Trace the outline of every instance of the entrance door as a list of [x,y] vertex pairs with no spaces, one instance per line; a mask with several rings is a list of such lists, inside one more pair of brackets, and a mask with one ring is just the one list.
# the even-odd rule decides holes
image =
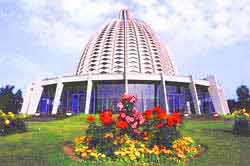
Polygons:
[[79,95],[77,94],[72,94],[72,112],[73,114],[77,114],[79,111]]
[[84,112],[85,105],[84,102],[84,98],[85,98],[83,93],[79,93],[81,94],[72,94],[72,112],[73,114],[77,114],[81,112]]
[[43,114],[49,114],[51,110],[52,106],[52,99],[43,97],[42,99],[41,97],[40,106],[40,113]]
[[168,94],[167,99],[168,97],[168,101],[169,111],[172,112],[185,112],[186,108],[186,106],[185,95],[181,94]]

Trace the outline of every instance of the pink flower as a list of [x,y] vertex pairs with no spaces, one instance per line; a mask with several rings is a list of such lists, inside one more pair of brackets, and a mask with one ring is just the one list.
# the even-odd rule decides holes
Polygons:
[[123,108],[123,105],[120,101],[117,105],[117,106],[119,109],[120,110],[124,109]]
[[130,122],[130,117],[128,116],[126,116],[125,119],[127,122]]
[[129,96],[127,93],[124,93],[124,94],[121,98],[122,101],[127,100]]
[[131,117],[130,120],[132,123],[134,120],[134,118]]
[[140,125],[144,123],[146,121],[143,119],[142,118],[139,122]]
[[126,114],[125,113],[121,113],[121,118],[125,118],[126,116]]
[[137,128],[138,123],[136,121],[134,124],[133,123],[131,127],[134,129]]
[[134,124],[131,126],[133,129],[137,128],[137,126],[138,125]]
[[129,102],[131,103],[135,103],[136,101],[136,97],[135,96],[131,96]]

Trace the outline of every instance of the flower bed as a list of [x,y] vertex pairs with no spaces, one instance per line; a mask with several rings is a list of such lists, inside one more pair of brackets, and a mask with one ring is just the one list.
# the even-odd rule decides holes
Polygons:
[[8,112],[8,114],[3,113],[5,112],[0,111],[0,136],[3,136],[9,134],[18,132],[22,132],[26,131],[26,128],[24,120],[21,118],[17,118],[12,112]]
[[247,111],[244,109],[236,111],[233,113],[234,119],[235,117],[233,131],[234,134],[250,136],[250,111]]
[[101,124],[98,123],[94,116],[90,115],[86,118],[90,125],[86,131],[86,135],[76,137],[74,149],[76,155],[81,159],[93,161],[97,160],[106,161],[135,161],[148,162],[172,160],[178,162],[179,162],[191,159],[200,152],[201,148],[191,137],[183,137],[178,130],[178,127],[181,123],[181,118],[179,113],[172,113],[172,115],[167,115],[165,110],[163,110],[159,107],[144,111],[144,114],[135,109],[136,96],[124,94],[121,98],[120,102],[118,103],[119,111],[118,115],[115,119],[112,114],[112,110],[105,110],[99,114],[99,119]]

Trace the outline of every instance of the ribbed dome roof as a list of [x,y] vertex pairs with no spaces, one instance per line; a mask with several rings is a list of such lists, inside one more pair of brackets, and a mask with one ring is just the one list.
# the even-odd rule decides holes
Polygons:
[[76,74],[81,75],[89,73],[98,73],[102,74],[109,73],[121,73],[125,71],[127,73],[160,73],[162,72],[167,75],[175,75],[176,73],[175,68],[170,58],[166,49],[158,40],[152,31],[150,27],[143,22],[136,19],[133,19],[131,15],[128,10],[121,10],[118,19],[113,20],[107,23],[103,29],[93,37],[89,41],[86,46],[81,57],[77,70]]

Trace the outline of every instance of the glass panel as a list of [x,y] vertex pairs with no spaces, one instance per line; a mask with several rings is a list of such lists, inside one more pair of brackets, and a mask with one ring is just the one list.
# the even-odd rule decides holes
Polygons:
[[178,85],[166,85],[166,89],[167,95],[168,100],[169,112],[182,112],[182,113],[186,111],[191,111],[192,113],[196,112],[194,110],[194,108],[191,95],[189,89],[187,85],[180,85],[176,83]]
[[201,113],[206,114],[212,113],[215,112],[214,106],[213,105],[212,100],[210,96],[208,91],[208,87],[206,87],[196,86],[199,102],[200,109]]
[[77,113],[79,112],[79,106],[78,101],[79,103],[79,99],[78,95],[72,95],[72,113],[76,114]]
[[119,101],[121,96],[124,94],[125,90],[124,84],[123,84],[119,82],[96,82],[93,87],[91,101],[91,108],[90,112],[93,113],[97,113],[107,109],[111,109],[115,112],[119,112],[118,111],[117,105]]
[[160,91],[159,84],[154,83],[142,84],[139,83],[131,84],[129,82],[128,87],[128,92],[137,96],[137,100],[136,107],[139,111],[143,112],[145,109],[149,109],[157,105],[160,105]]
[[69,84],[69,83],[64,85],[63,92],[61,98],[61,103],[59,108],[59,112],[63,113],[68,112],[72,112],[73,114],[77,114],[85,111],[86,90],[86,86],[87,86],[86,82],[81,83],[77,82],[78,83],[73,83]]
[[56,88],[56,85],[51,85],[49,86],[45,86],[41,96],[37,111],[41,113],[42,114],[46,115],[51,114],[53,106],[53,102]]

